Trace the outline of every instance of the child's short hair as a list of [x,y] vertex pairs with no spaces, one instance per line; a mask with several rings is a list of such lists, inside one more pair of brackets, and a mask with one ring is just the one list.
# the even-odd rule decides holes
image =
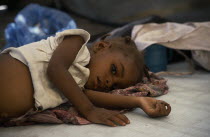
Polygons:
[[142,82],[144,74],[150,80],[147,67],[145,66],[144,61],[144,56],[143,51],[139,51],[135,43],[131,38],[130,36],[121,37],[111,38],[106,37],[109,35],[106,35],[102,37],[101,40],[104,41],[108,42],[112,44],[111,48],[114,50],[121,50],[124,55],[125,56],[131,58],[135,62],[138,69],[140,73],[139,74],[137,83],[138,82]]

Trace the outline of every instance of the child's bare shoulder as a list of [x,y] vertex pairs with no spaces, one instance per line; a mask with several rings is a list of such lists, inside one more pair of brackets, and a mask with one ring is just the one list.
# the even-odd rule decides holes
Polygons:
[[59,63],[68,64],[73,62],[75,58],[85,41],[84,40],[82,36],[76,35],[68,35],[70,36],[65,36],[64,40],[59,44],[55,51],[54,51],[50,61],[50,64]]

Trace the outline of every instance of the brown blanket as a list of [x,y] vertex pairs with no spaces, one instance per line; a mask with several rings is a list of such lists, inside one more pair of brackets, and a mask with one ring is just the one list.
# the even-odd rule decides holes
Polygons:
[[[6,126],[4,127],[13,126],[20,126],[31,125],[39,123],[51,123],[55,124],[68,123],[80,125],[92,123],[80,115],[74,107],[69,103],[65,103],[55,108],[46,110],[41,112],[35,112],[32,110],[28,112],[24,115],[20,117],[11,119],[0,119],[0,126]],[[150,83],[146,77],[145,77],[143,81],[143,83],[139,83],[134,86],[129,87],[125,89],[120,89],[114,90],[109,93],[113,94],[118,94],[128,96],[139,96],[137,97],[144,96],[154,97],[159,96],[168,93],[168,87],[166,84],[166,80],[162,78],[160,78],[153,73],[150,73],[151,81]],[[123,113],[127,111],[126,109],[119,111]]]

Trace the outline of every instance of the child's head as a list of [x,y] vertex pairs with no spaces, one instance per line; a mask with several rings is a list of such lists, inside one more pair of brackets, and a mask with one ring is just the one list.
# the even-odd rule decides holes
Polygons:
[[124,88],[129,86],[134,85],[142,80],[144,73],[144,61],[142,52],[139,52],[135,44],[131,39],[130,37],[119,37],[121,38],[105,39],[105,38],[100,41],[93,44],[90,50],[91,54],[91,58],[88,67],[90,70],[90,76],[85,86],[86,88],[96,90],[103,91],[107,91],[118,88]]

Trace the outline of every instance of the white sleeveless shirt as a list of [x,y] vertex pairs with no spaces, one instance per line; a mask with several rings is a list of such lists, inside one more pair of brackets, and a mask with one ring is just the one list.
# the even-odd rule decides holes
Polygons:
[[77,55],[74,61],[68,70],[80,88],[83,88],[89,77],[90,72],[88,68],[84,67],[89,63],[90,58],[90,54],[89,51],[86,46],[87,43],[90,38],[90,34],[86,31],[81,29],[72,29],[70,30],[66,30],[62,32],[56,33],[56,35],[54,36],[49,37],[45,40],[43,40],[29,44],[16,48],[12,47],[4,50],[2,53],[8,53],[13,57],[17,59],[26,65],[27,65],[30,71],[34,90],[35,107],[40,109],[43,110],[50,108],[56,107],[57,106],[68,101],[59,90],[54,87],[54,86],[49,80],[46,73],[49,61],[54,51],[57,47],[63,40],[65,36],[70,35],[79,35],[83,37],[85,41],[84,45],[82,46]]

